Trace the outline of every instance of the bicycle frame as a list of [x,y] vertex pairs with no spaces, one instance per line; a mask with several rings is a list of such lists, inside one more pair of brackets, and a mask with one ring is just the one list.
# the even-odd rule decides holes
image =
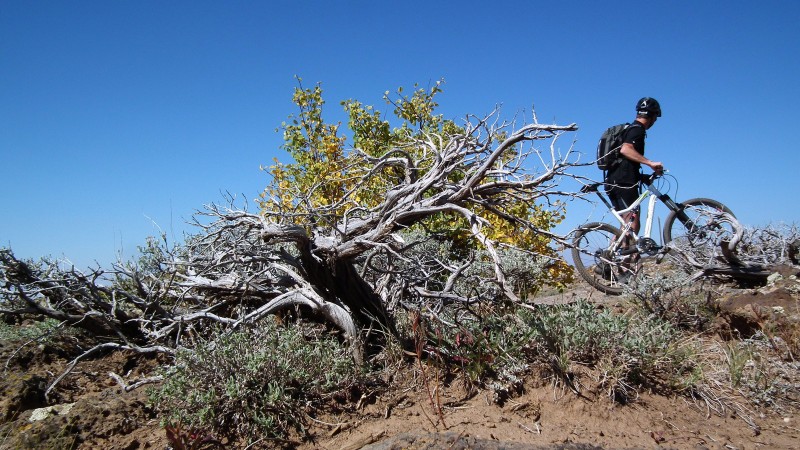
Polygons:
[[[630,233],[633,238],[638,240],[639,236],[632,229],[632,221],[626,222],[622,216],[635,210],[649,197],[649,200],[647,208],[647,214],[645,222],[645,228],[643,236],[648,238],[651,236],[656,197],[650,195],[653,193],[648,189],[643,192],[631,206],[623,210],[619,211],[616,210],[608,203],[610,213],[619,221],[623,236],[624,235]],[[601,197],[605,201],[605,197]]]
[[[622,236],[628,235],[632,237],[635,243],[640,241],[641,237],[651,239],[652,229],[656,200],[660,200],[669,209],[676,212],[678,219],[689,228],[694,225],[689,217],[683,212],[683,208],[667,195],[660,192],[652,182],[658,177],[654,173],[643,180],[646,188],[633,203],[632,205],[623,210],[617,211],[610,202],[607,197],[603,195],[597,187],[600,183],[594,185],[589,189],[594,190],[603,203],[608,207],[610,212],[619,222]],[[643,235],[639,236],[632,228],[633,222],[624,220],[623,215],[634,211],[649,197],[645,222],[645,229]],[[622,242],[614,243],[612,250],[616,250]],[[636,248],[624,253],[634,253],[639,251]]]

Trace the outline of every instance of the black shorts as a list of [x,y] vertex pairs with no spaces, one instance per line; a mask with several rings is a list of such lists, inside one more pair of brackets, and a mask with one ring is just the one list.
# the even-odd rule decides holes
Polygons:
[[630,186],[606,185],[606,191],[614,209],[618,211],[626,209],[636,201],[639,195],[639,186],[638,184]]

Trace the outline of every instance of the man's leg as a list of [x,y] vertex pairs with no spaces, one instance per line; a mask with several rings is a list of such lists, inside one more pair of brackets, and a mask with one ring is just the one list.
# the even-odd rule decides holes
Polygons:
[[[639,195],[638,185],[627,187],[614,187],[609,193],[613,205],[618,211],[626,209],[636,201]],[[639,254],[635,252],[625,257],[624,257],[620,265],[620,273],[618,277],[618,281],[625,284],[635,270],[635,267],[639,260]],[[630,230],[638,235],[640,227],[639,207],[634,210],[626,213],[622,215],[623,220],[630,225]],[[626,233],[623,239],[622,247],[623,251],[633,248],[636,244],[633,237],[630,233]]]

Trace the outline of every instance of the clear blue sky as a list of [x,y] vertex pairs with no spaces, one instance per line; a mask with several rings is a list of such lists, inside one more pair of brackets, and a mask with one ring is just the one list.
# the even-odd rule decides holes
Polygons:
[[[800,153],[794,120],[800,103],[799,73],[800,47],[800,1],[543,2],[539,1],[380,2],[376,1],[3,1],[0,6],[0,246],[11,246],[19,257],[64,256],[80,267],[133,257],[145,238],[162,230],[179,239],[192,212],[206,203],[220,201],[225,190],[254,200],[269,180],[258,166],[286,156],[280,152],[281,136],[275,130],[294,110],[290,101],[296,74],[309,86],[322,81],[332,121],[342,117],[338,101],[351,97],[384,108],[382,92],[445,79],[441,113],[450,118],[487,113],[500,103],[506,119],[535,105],[540,121],[579,124],[576,147],[591,157],[600,133],[607,126],[632,119],[635,101],[644,95],[658,98],[665,113],[648,135],[647,155],[662,162],[681,181],[677,199],[701,196],[716,198],[729,205],[744,223],[800,222],[798,207]],[[586,205],[574,205],[565,226],[574,226],[590,217]]]

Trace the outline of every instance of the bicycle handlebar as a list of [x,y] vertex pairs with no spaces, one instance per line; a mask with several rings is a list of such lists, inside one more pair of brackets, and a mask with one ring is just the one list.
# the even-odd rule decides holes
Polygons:
[[641,177],[641,182],[644,184],[649,185],[658,178],[662,177],[666,171],[666,170],[663,171],[658,173],[654,172],[649,174],[642,174]]
[[[649,174],[641,174],[641,183],[648,185],[652,184],[655,180],[663,176],[667,171],[659,173],[654,172]],[[580,192],[583,193],[595,192],[599,194],[599,187],[605,184],[603,183],[593,183],[581,187]]]

